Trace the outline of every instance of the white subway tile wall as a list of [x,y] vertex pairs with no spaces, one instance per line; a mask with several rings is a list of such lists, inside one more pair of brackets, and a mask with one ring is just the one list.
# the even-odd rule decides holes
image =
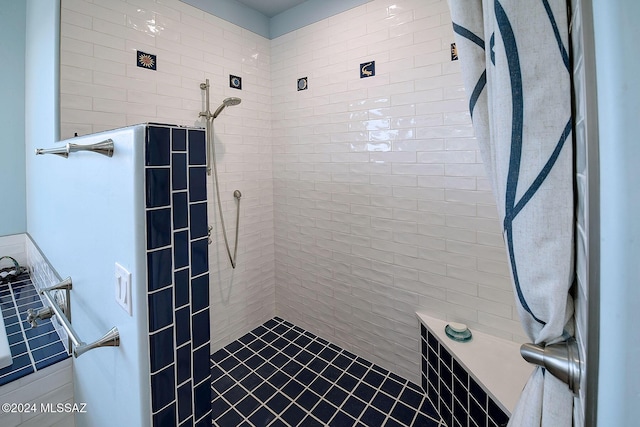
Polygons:
[[[234,241],[235,211],[233,189],[242,191],[238,269],[231,270],[224,247],[214,195],[210,188],[209,211],[215,244],[211,246],[212,352],[276,314],[414,381],[419,381],[419,330],[414,311],[423,310],[443,319],[467,322],[472,328],[516,341],[523,340],[508,276],[508,267],[495,206],[472,131],[458,63],[450,61],[451,22],[445,0],[376,0],[270,41],[176,0],[131,0],[97,4],[88,0],[62,0],[61,59],[61,131],[64,138],[147,121],[189,125],[202,124],[197,115],[205,106],[199,83],[210,78],[213,110],[226,96],[241,96],[242,105],[226,109],[214,123],[225,224],[231,245]],[[157,55],[157,72],[136,67],[136,50]],[[376,76],[360,79],[360,64],[375,60]],[[229,74],[243,77],[243,91],[229,88]],[[308,76],[308,90],[297,91],[297,79]]]
[[[238,188],[242,193],[237,270],[231,269],[224,246],[213,188],[213,181],[209,181],[208,210],[214,244],[210,245],[211,309],[212,352],[274,316],[274,256],[271,143],[271,100],[270,45],[268,40],[176,0],[159,1],[145,0],[94,2],[87,0],[61,0],[61,133],[64,138],[145,122],[205,126],[197,114],[205,109],[203,92],[198,85],[210,79],[211,111],[215,110],[225,97],[235,96],[243,98],[240,106],[227,108],[215,121],[215,136],[221,197],[228,236],[233,246],[236,219],[233,191]],[[136,67],[137,50],[157,55],[157,71]],[[243,77],[243,91],[229,87],[229,74]]]
[[[446,1],[404,0],[377,0],[273,40],[271,50],[275,232],[276,258],[276,314],[411,379],[417,380],[419,340],[415,310],[425,310],[440,318],[466,322],[471,328],[516,341],[524,340],[515,306],[497,212],[472,129],[459,66],[449,58],[453,32]],[[360,80],[360,64],[375,61],[376,76]],[[308,76],[308,90],[297,91],[296,81]]]

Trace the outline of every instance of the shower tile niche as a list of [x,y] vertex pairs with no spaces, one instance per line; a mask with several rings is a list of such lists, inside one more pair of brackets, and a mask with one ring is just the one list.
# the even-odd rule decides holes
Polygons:
[[210,378],[209,363],[210,351],[208,239],[207,230],[205,130],[154,124],[147,126],[145,141],[145,211],[149,350],[152,422],[154,426],[199,426],[210,425]]

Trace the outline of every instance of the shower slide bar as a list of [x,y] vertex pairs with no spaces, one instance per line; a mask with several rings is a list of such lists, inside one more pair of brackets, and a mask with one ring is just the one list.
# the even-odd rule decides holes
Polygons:
[[580,388],[581,368],[581,361],[577,344],[576,339],[572,338],[566,341],[554,344],[550,344],[545,346],[528,343],[522,345],[520,351],[522,357],[528,362],[532,364],[544,367],[547,371],[560,380],[567,384],[572,391],[577,394]]
[[35,149],[35,155],[54,154],[68,159],[70,153],[82,151],[88,151],[112,157],[114,152],[114,141],[108,138],[107,140],[93,144],[83,145],[68,143],[63,147],[44,149]]
[[[72,281],[70,277],[57,284],[39,291],[40,295],[43,295],[48,302],[49,306],[36,312],[32,309],[28,309],[26,321],[30,323],[33,328],[37,326],[37,319],[44,320],[56,315],[62,326],[66,332],[73,347],[73,354],[76,358],[88,351],[99,347],[114,346],[116,347],[120,345],[119,330],[115,327],[111,328],[107,333],[97,340],[89,344],[82,341],[70,323],[70,291],[72,288]],[[68,316],[52,294],[53,291],[66,291],[66,309]]]

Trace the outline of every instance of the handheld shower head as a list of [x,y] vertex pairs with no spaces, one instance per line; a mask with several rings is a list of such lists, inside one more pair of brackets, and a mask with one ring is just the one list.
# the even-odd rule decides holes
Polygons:
[[213,114],[213,119],[217,118],[217,117],[222,111],[225,107],[229,106],[233,106],[237,105],[241,103],[241,99],[236,97],[231,97],[224,99],[223,102],[216,110]]

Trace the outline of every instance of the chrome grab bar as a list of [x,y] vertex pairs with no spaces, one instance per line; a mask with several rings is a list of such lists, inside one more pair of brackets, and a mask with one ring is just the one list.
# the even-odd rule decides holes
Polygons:
[[521,356],[528,362],[545,368],[548,372],[568,385],[574,393],[578,393],[580,388],[581,368],[581,361],[578,348],[578,344],[574,338],[571,338],[564,342],[543,346],[529,343],[523,344],[520,349]]
[[68,159],[70,153],[81,151],[86,151],[95,152],[112,158],[114,151],[114,145],[113,140],[107,138],[107,140],[93,144],[83,145],[68,143],[63,147],[52,148],[48,149],[35,149],[35,155],[54,154]]
[[[67,305],[70,306],[69,292],[72,288],[72,281],[69,276],[68,278],[57,284],[39,291],[39,293],[45,297],[54,313],[67,333],[70,340],[73,345],[73,353],[76,358],[88,351],[94,348],[109,346],[120,346],[120,341],[119,332],[115,326],[111,329],[99,339],[89,344],[81,340],[71,325],[69,320],[60,307],[54,300],[51,292],[64,289],[67,293]],[[27,320],[34,320],[33,311],[28,314]],[[35,321],[32,325],[34,328]]]

